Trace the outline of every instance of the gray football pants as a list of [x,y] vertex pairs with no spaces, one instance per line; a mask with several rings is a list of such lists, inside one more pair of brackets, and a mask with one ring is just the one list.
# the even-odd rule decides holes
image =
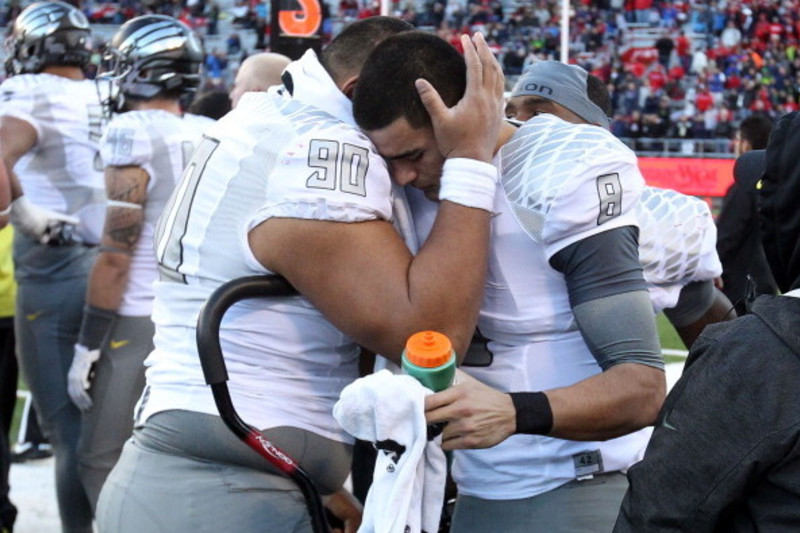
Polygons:
[[93,401],[93,407],[82,414],[82,423],[80,439],[78,446],[79,473],[93,509],[96,505],[103,483],[120,456],[124,443],[132,435],[134,407],[142,392],[145,382],[143,361],[152,350],[154,327],[149,317],[118,317],[110,335],[105,340],[101,350],[101,356],[95,365],[95,372],[90,391]]
[[15,330],[19,363],[27,384],[30,388],[42,430],[52,444],[56,467],[56,492],[63,533],[92,533],[92,510],[78,474],[77,446],[80,433],[81,413],[71,401],[67,392],[67,376],[74,354],[74,347],[81,324],[87,280],[81,277],[50,282],[20,281],[18,285]]
[[[217,533],[225,531],[240,533],[310,533],[311,527],[303,496],[293,481],[280,474],[263,458],[233,435],[218,416],[186,411],[172,410],[152,415],[141,428],[136,428],[102,489],[97,508],[98,533]],[[298,461],[317,483],[324,494],[341,487],[350,470],[352,447],[297,428],[279,427],[264,431],[270,441]]]
[[613,472],[582,481],[573,481],[555,489],[533,497],[516,500],[487,500],[469,496],[458,495],[451,529],[451,533],[493,533],[497,532],[512,533],[610,533],[613,529],[625,493],[628,487],[627,476],[618,472]]

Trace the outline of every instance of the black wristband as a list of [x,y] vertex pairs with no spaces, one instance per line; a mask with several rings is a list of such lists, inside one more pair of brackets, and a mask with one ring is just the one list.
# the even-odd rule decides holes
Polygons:
[[78,339],[78,343],[91,350],[100,348],[106,336],[112,328],[117,316],[115,312],[109,310],[96,307],[87,304],[84,309],[83,318]]
[[549,400],[544,392],[515,392],[510,394],[516,413],[516,434],[523,434],[546,435],[551,431],[553,423],[553,416]]

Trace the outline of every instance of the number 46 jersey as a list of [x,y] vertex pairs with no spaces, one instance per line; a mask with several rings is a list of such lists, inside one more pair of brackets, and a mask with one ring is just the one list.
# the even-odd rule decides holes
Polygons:
[[[269,273],[255,258],[248,244],[248,231],[272,216],[348,223],[370,220],[392,220],[394,195],[386,164],[353,123],[349,100],[341,93],[311,52],[288,67],[294,92],[245,93],[235,109],[207,130],[161,218],[155,235],[160,274],[152,318],[156,326],[155,350],[148,359],[145,416],[167,408],[217,413],[203,378],[196,351],[195,328],[198,312],[212,291],[223,283],[239,277]],[[299,297],[243,301],[227,311],[220,336],[228,367],[233,400],[244,419],[261,429],[281,425],[303,428],[342,442],[351,440],[332,420],[332,407],[344,385],[357,378],[357,346],[333,326],[306,299]]]
[[153,292],[152,286],[157,276],[153,248],[154,230],[156,223],[179,179],[204,129],[214,123],[210,118],[191,114],[180,116],[164,110],[150,109],[129,111],[116,116],[109,122],[100,144],[102,161],[105,166],[138,166],[147,173],[147,194],[141,231],[133,253],[128,283],[117,313],[124,316],[151,316]]

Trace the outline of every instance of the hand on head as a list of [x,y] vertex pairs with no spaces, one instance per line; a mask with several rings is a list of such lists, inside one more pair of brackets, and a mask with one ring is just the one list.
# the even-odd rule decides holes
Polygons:
[[445,158],[466,157],[491,162],[503,116],[503,102],[504,77],[501,68],[482,35],[478,33],[471,39],[466,34],[461,37],[467,68],[467,83],[465,95],[454,107],[448,108],[432,85],[424,79],[417,79],[416,86],[423,103],[431,118],[439,150]]

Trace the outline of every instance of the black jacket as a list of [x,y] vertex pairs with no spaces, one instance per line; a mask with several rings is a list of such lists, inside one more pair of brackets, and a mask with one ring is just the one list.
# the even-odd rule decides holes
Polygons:
[[762,246],[757,207],[757,184],[765,169],[764,150],[754,150],[744,154],[738,159],[734,168],[734,182],[727,193],[717,220],[717,249],[723,268],[723,292],[735,304],[739,314],[744,314],[744,299],[747,294],[748,275],[755,281],[754,295],[776,294],[776,285],[772,275]]
[[635,532],[764,532],[775,533],[800,531],[800,326],[800,298],[789,296],[761,296],[754,303],[752,313],[735,320],[709,326],[693,346],[684,373],[666,399],[643,460],[631,468],[628,474],[630,483],[614,533]]

